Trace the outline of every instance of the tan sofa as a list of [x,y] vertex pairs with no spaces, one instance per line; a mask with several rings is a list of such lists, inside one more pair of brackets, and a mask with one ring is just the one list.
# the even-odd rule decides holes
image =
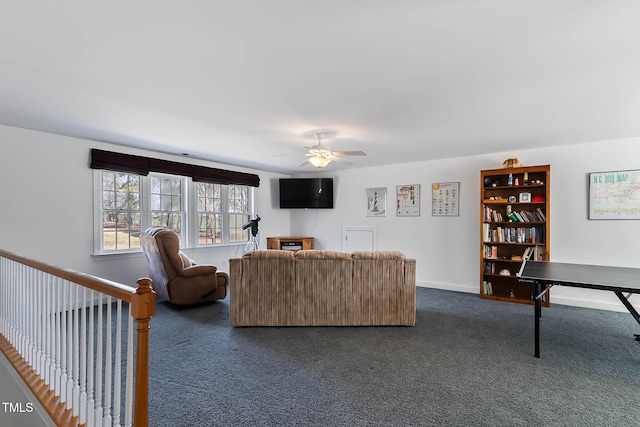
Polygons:
[[389,251],[342,253],[333,251],[303,250],[296,253],[284,250],[256,250],[245,254],[242,258],[230,258],[230,317],[232,326],[315,326],[414,325],[416,314],[415,279],[415,260],[406,258],[401,252]]

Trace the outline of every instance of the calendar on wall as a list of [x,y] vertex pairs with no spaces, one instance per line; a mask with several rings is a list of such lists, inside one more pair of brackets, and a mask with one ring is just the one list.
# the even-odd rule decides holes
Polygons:
[[447,182],[445,183],[436,183],[432,184],[432,216],[459,216],[459,192],[460,182]]

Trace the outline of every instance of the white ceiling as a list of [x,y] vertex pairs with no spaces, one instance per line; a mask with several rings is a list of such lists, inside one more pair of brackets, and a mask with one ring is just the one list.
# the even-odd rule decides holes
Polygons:
[[331,165],[326,169],[380,165],[640,136],[640,0],[322,0],[125,0],[103,1],[69,0],[24,0],[4,3],[0,15],[0,124],[208,159],[224,163],[287,173],[312,171],[312,166],[298,167],[318,131],[334,135],[324,142],[336,150],[365,150],[369,156],[352,158],[354,166]]

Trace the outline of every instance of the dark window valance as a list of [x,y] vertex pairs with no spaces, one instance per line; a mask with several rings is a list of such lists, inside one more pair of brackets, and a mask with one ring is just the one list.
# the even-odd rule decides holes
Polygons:
[[229,185],[244,185],[258,187],[260,182],[259,175],[182,163],[140,156],[111,152],[92,148],[90,168],[95,169],[100,169],[146,175],[150,172],[164,173],[190,177],[196,182],[205,182]]

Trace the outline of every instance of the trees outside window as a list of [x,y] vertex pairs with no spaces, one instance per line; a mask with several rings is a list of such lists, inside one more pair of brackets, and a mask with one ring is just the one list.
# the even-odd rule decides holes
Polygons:
[[238,185],[227,185],[199,182],[191,182],[190,178],[178,176],[151,173],[147,176],[118,172],[96,170],[96,206],[100,207],[97,213],[96,224],[96,253],[107,253],[136,251],[140,250],[139,234],[150,226],[160,226],[168,228],[179,234],[182,246],[189,247],[215,245],[242,242],[247,242],[250,236],[248,230],[242,230],[242,226],[250,220],[252,207],[253,187]]

